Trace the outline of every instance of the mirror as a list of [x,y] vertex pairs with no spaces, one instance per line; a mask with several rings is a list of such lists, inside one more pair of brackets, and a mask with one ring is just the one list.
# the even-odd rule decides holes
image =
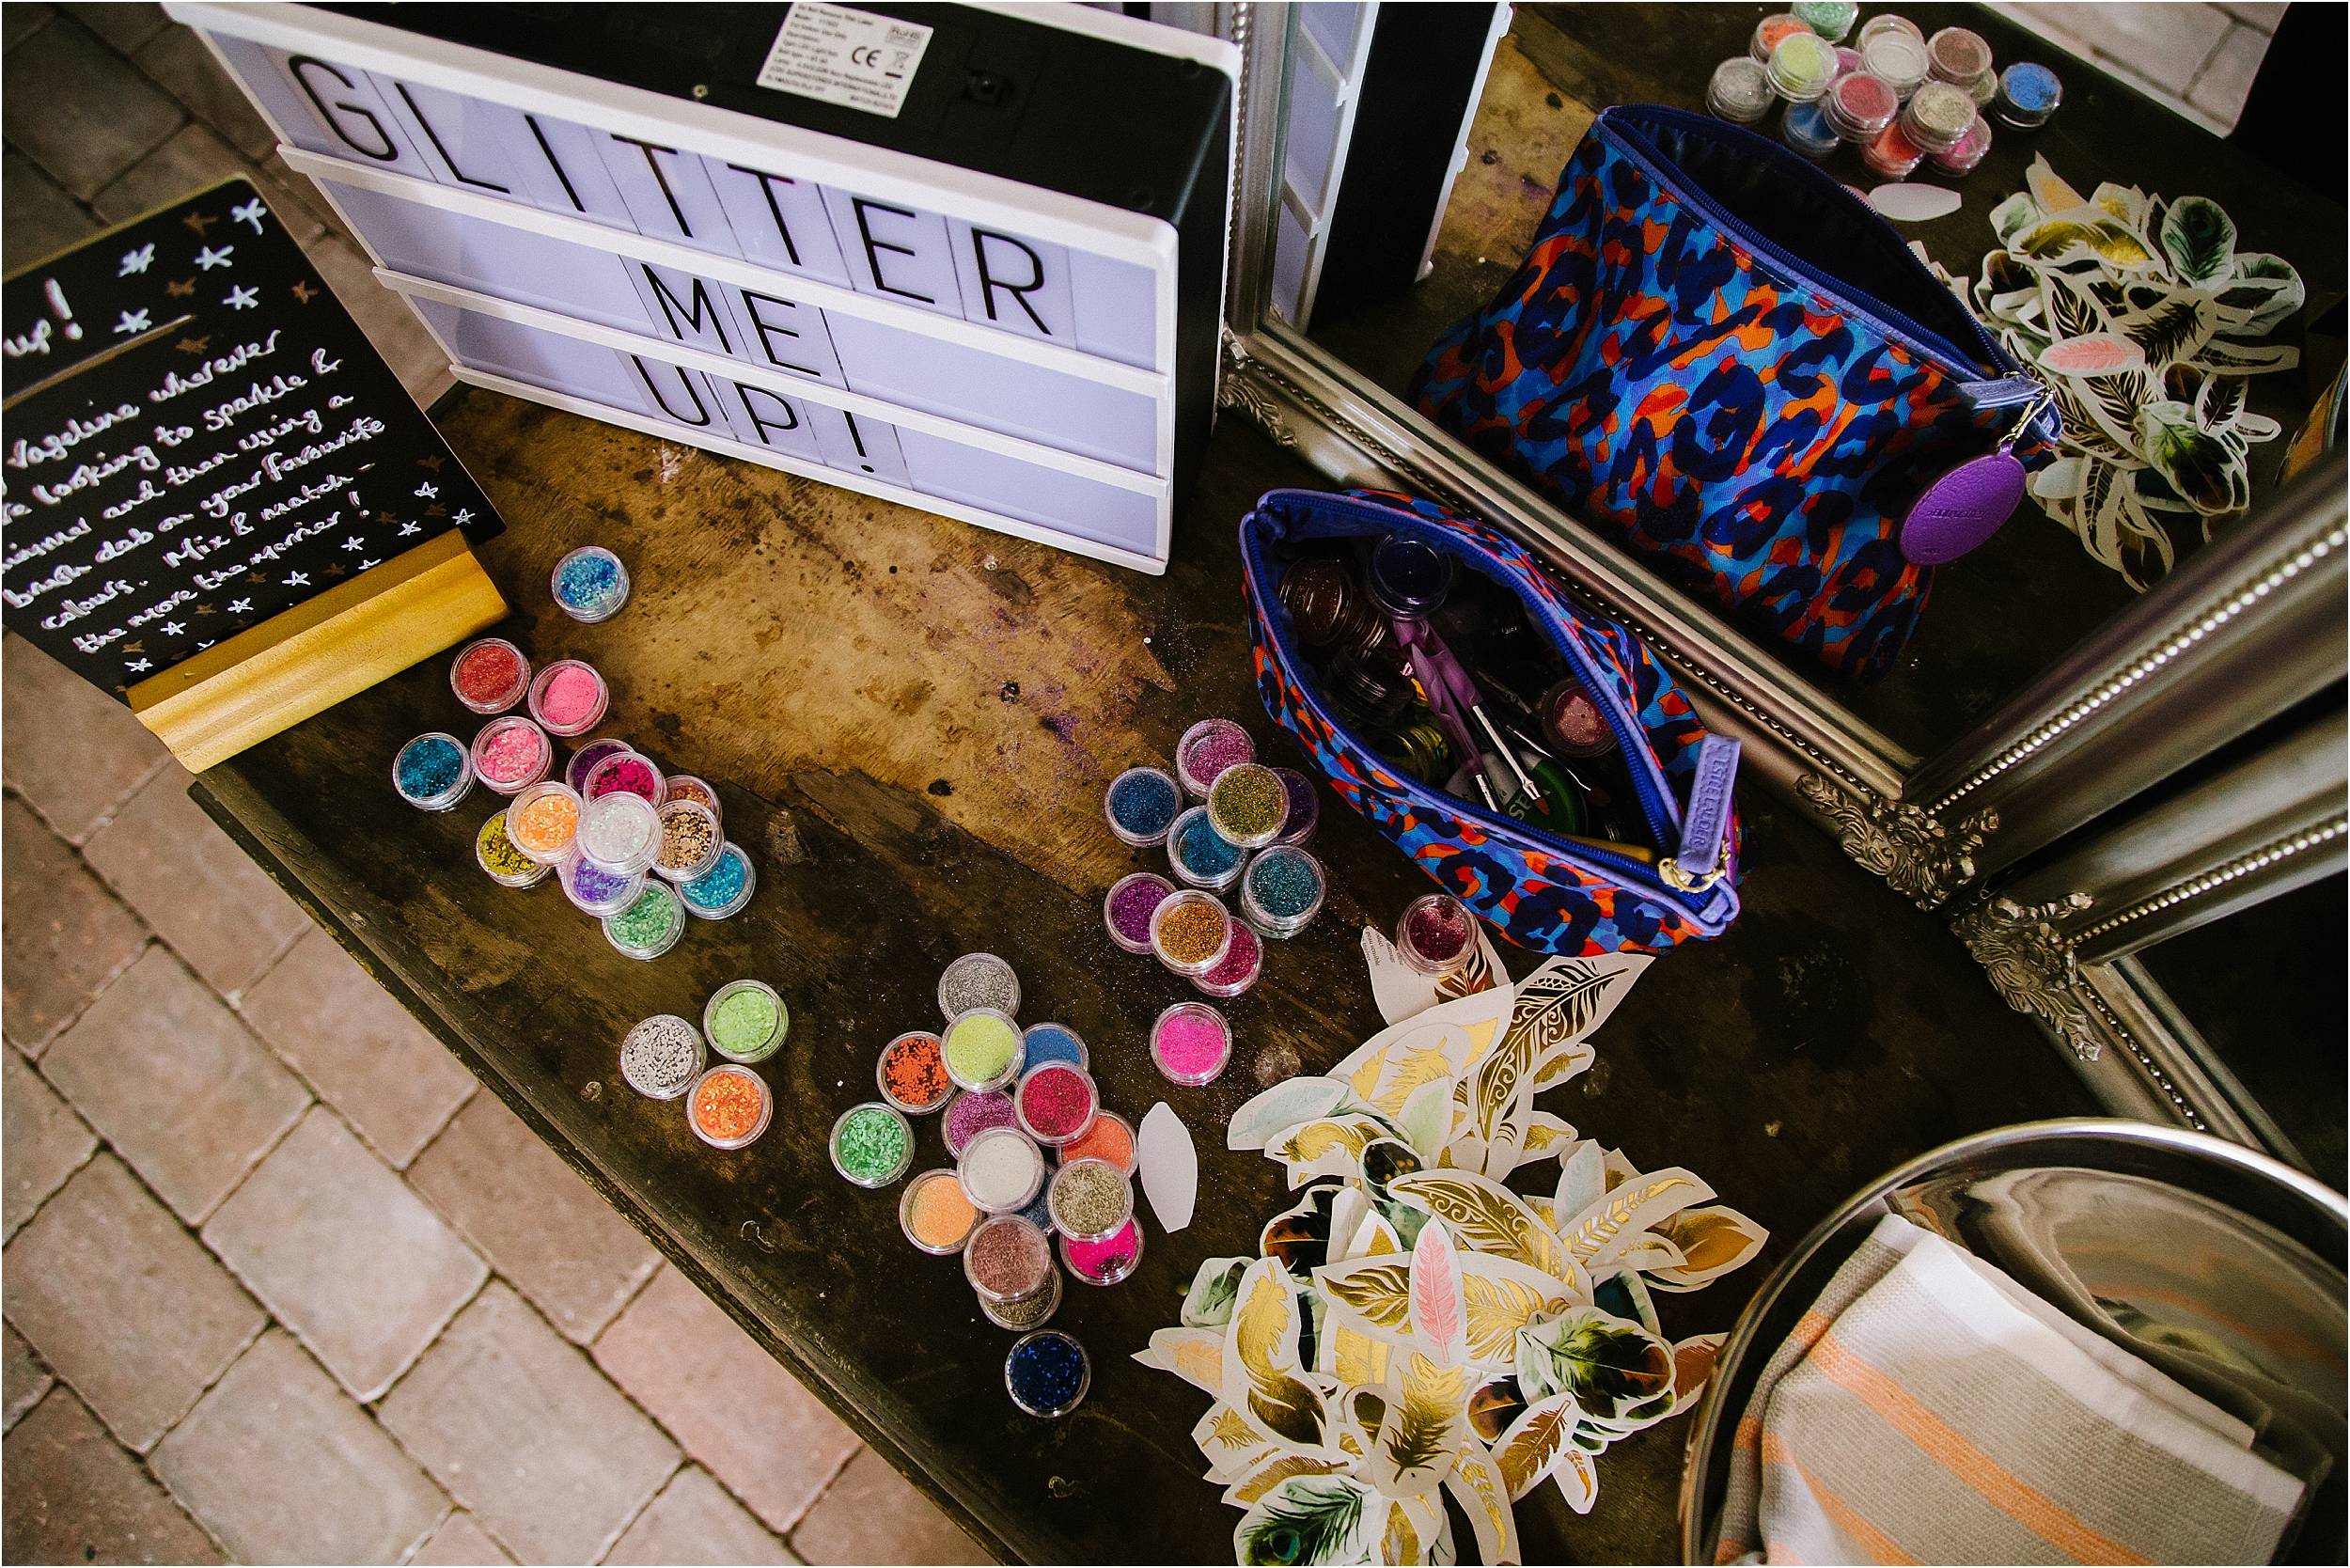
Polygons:
[[[1500,294],[1534,281],[1520,267],[1553,205],[1559,175],[1603,108],[1643,102],[1701,112],[1716,63],[1747,53],[1763,8],[1750,6],[1456,5],[1415,7],[1325,3],[1258,9],[1289,30],[1277,212],[1270,234],[1269,313],[1407,409],[1432,345]],[[2248,391],[2246,414],[2214,417],[2213,452],[2241,453],[2241,476],[2171,474],[2224,491],[2233,481],[2254,514],[2276,484],[2290,435],[2308,419],[2342,361],[2339,303],[2344,275],[2342,209],[2007,22],[1972,7],[1895,6],[1929,36],[1953,24],[1981,34],[1997,64],[2046,61],[2062,76],[2065,100],[2043,133],[1994,122],[1990,151],[1965,179],[1918,177],[1956,194],[1956,212],[1897,229],[1959,281],[1974,284],[1997,245],[1993,211],[2022,190],[2036,157],[2084,195],[2107,182],[2166,198],[2217,195],[2235,233],[2226,269],[2264,268],[2280,257],[2298,271],[2309,304],[2248,342],[2245,359],[2298,361],[2272,373],[2215,378],[2191,353],[2163,388],[2153,371],[2103,377],[2123,422],[2168,392],[2210,400]],[[2164,556],[2179,561],[2243,518],[2118,506],[2088,525],[2088,542],[2029,495],[2008,525],[1974,552],[1933,571],[1930,596],[1903,654],[1874,680],[1841,673],[1716,601],[1700,572],[1668,556],[1634,554],[1633,564],[1751,642],[1781,677],[1824,687],[1827,699],[1906,751],[1928,755],[1958,737],[2166,572]],[[1542,496],[1567,525],[1621,545],[1622,532],[1584,526],[1527,442],[1483,434],[1476,449]],[[1440,416],[1403,416],[1421,440],[1459,448],[1461,416],[1422,396]],[[1862,189],[1885,182],[1846,145],[1818,166]],[[2210,310],[2184,282],[2150,307],[2189,318]],[[1853,276],[1855,245],[1822,243],[1815,256]],[[1754,128],[1785,154],[1778,104]],[[2079,441],[2112,445],[2092,421],[2109,417],[2104,407],[2085,415]],[[1468,337],[1467,352],[1496,345],[1490,330]],[[2038,333],[2017,327],[2009,344],[2040,344]],[[2134,482],[2153,490],[2158,470],[2138,469]],[[2075,326],[2111,326],[2120,309]],[[2134,535],[2140,519],[2156,525],[2159,538]]]

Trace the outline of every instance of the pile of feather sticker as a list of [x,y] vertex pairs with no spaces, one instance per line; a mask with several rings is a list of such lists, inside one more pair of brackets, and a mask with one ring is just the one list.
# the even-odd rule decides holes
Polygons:
[[1553,959],[1520,982],[1437,1004],[1386,1029],[1323,1075],[1290,1078],[1235,1111],[1227,1142],[1282,1163],[1301,1200],[1264,1226],[1259,1258],[1210,1258],[1196,1274],[1175,1326],[1158,1330],[1136,1359],[1187,1379],[1214,1402],[1192,1433],[1227,1503],[1244,1512],[1233,1537],[1241,1564],[1455,1563],[1456,1512],[1486,1564],[1521,1562],[1513,1505],[1550,1479],[1574,1512],[1589,1512],[1597,1492],[1597,1456],[1614,1442],[1693,1404],[1724,1336],[1665,1339],[1651,1293],[1693,1291],[1752,1259],[1766,1235],[1684,1168],[1644,1172],[1534,1103],[1592,1065],[1591,1034],[1650,961],[1647,956]]

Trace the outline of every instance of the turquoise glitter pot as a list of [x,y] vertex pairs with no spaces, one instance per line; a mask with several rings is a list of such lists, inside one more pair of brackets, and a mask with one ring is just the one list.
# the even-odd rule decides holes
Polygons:
[[600,546],[587,546],[570,552],[556,563],[550,579],[552,596],[557,606],[573,619],[584,623],[599,623],[618,614],[628,600],[632,585],[626,568],[615,554]]
[[704,919],[723,919],[736,913],[749,902],[756,885],[755,870],[741,848],[730,841],[722,846],[716,864],[700,876],[675,886],[687,913]]

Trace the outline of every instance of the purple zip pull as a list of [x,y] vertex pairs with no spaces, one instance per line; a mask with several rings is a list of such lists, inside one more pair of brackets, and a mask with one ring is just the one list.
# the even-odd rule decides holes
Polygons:
[[1697,892],[1711,887],[1726,870],[1729,853],[1728,836],[1733,788],[1741,755],[1741,743],[1731,737],[1709,733],[1700,744],[1679,846],[1658,868],[1660,875],[1670,886],[1683,892]]
[[2027,474],[2012,448],[2053,404],[2053,393],[2042,386],[2020,418],[1995,451],[1960,463],[1928,482],[1912,504],[1900,527],[1898,542],[1904,558],[1928,567],[1952,560],[1983,543],[2010,519],[2025,494]]

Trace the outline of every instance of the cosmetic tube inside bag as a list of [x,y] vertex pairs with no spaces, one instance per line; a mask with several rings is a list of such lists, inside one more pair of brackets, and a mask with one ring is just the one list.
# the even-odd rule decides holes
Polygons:
[[2047,396],[1882,218],[1829,174],[1771,139],[1701,115],[1645,104],[1605,110],[1572,157],[1527,259],[1489,304],[1446,332],[1415,376],[1409,398],[1428,416],[1599,531],[1655,558],[1660,571],[1752,629],[1796,645],[1833,669],[1865,679],[1891,666],[1915,629],[1935,566],[1987,540],[2021,501],[2027,469],[2051,458],[2060,428]]
[[[1256,679],[1268,713],[1299,739],[1340,798],[1509,940],[1536,951],[1574,956],[1660,949],[1718,935],[1737,915],[1737,824],[1730,805],[1736,744],[1708,733],[1669,673],[1630,632],[1575,610],[1520,546],[1488,526],[1426,501],[1389,493],[1281,490],[1265,494],[1241,524],[1244,589],[1250,614]],[[1603,709],[1618,738],[1642,818],[1659,848],[1655,866],[1555,834],[1420,782],[1389,766],[1330,707],[1278,594],[1282,545],[1337,539],[1372,539],[1387,533],[1423,541],[1505,588],[1524,604],[1532,625]]]

